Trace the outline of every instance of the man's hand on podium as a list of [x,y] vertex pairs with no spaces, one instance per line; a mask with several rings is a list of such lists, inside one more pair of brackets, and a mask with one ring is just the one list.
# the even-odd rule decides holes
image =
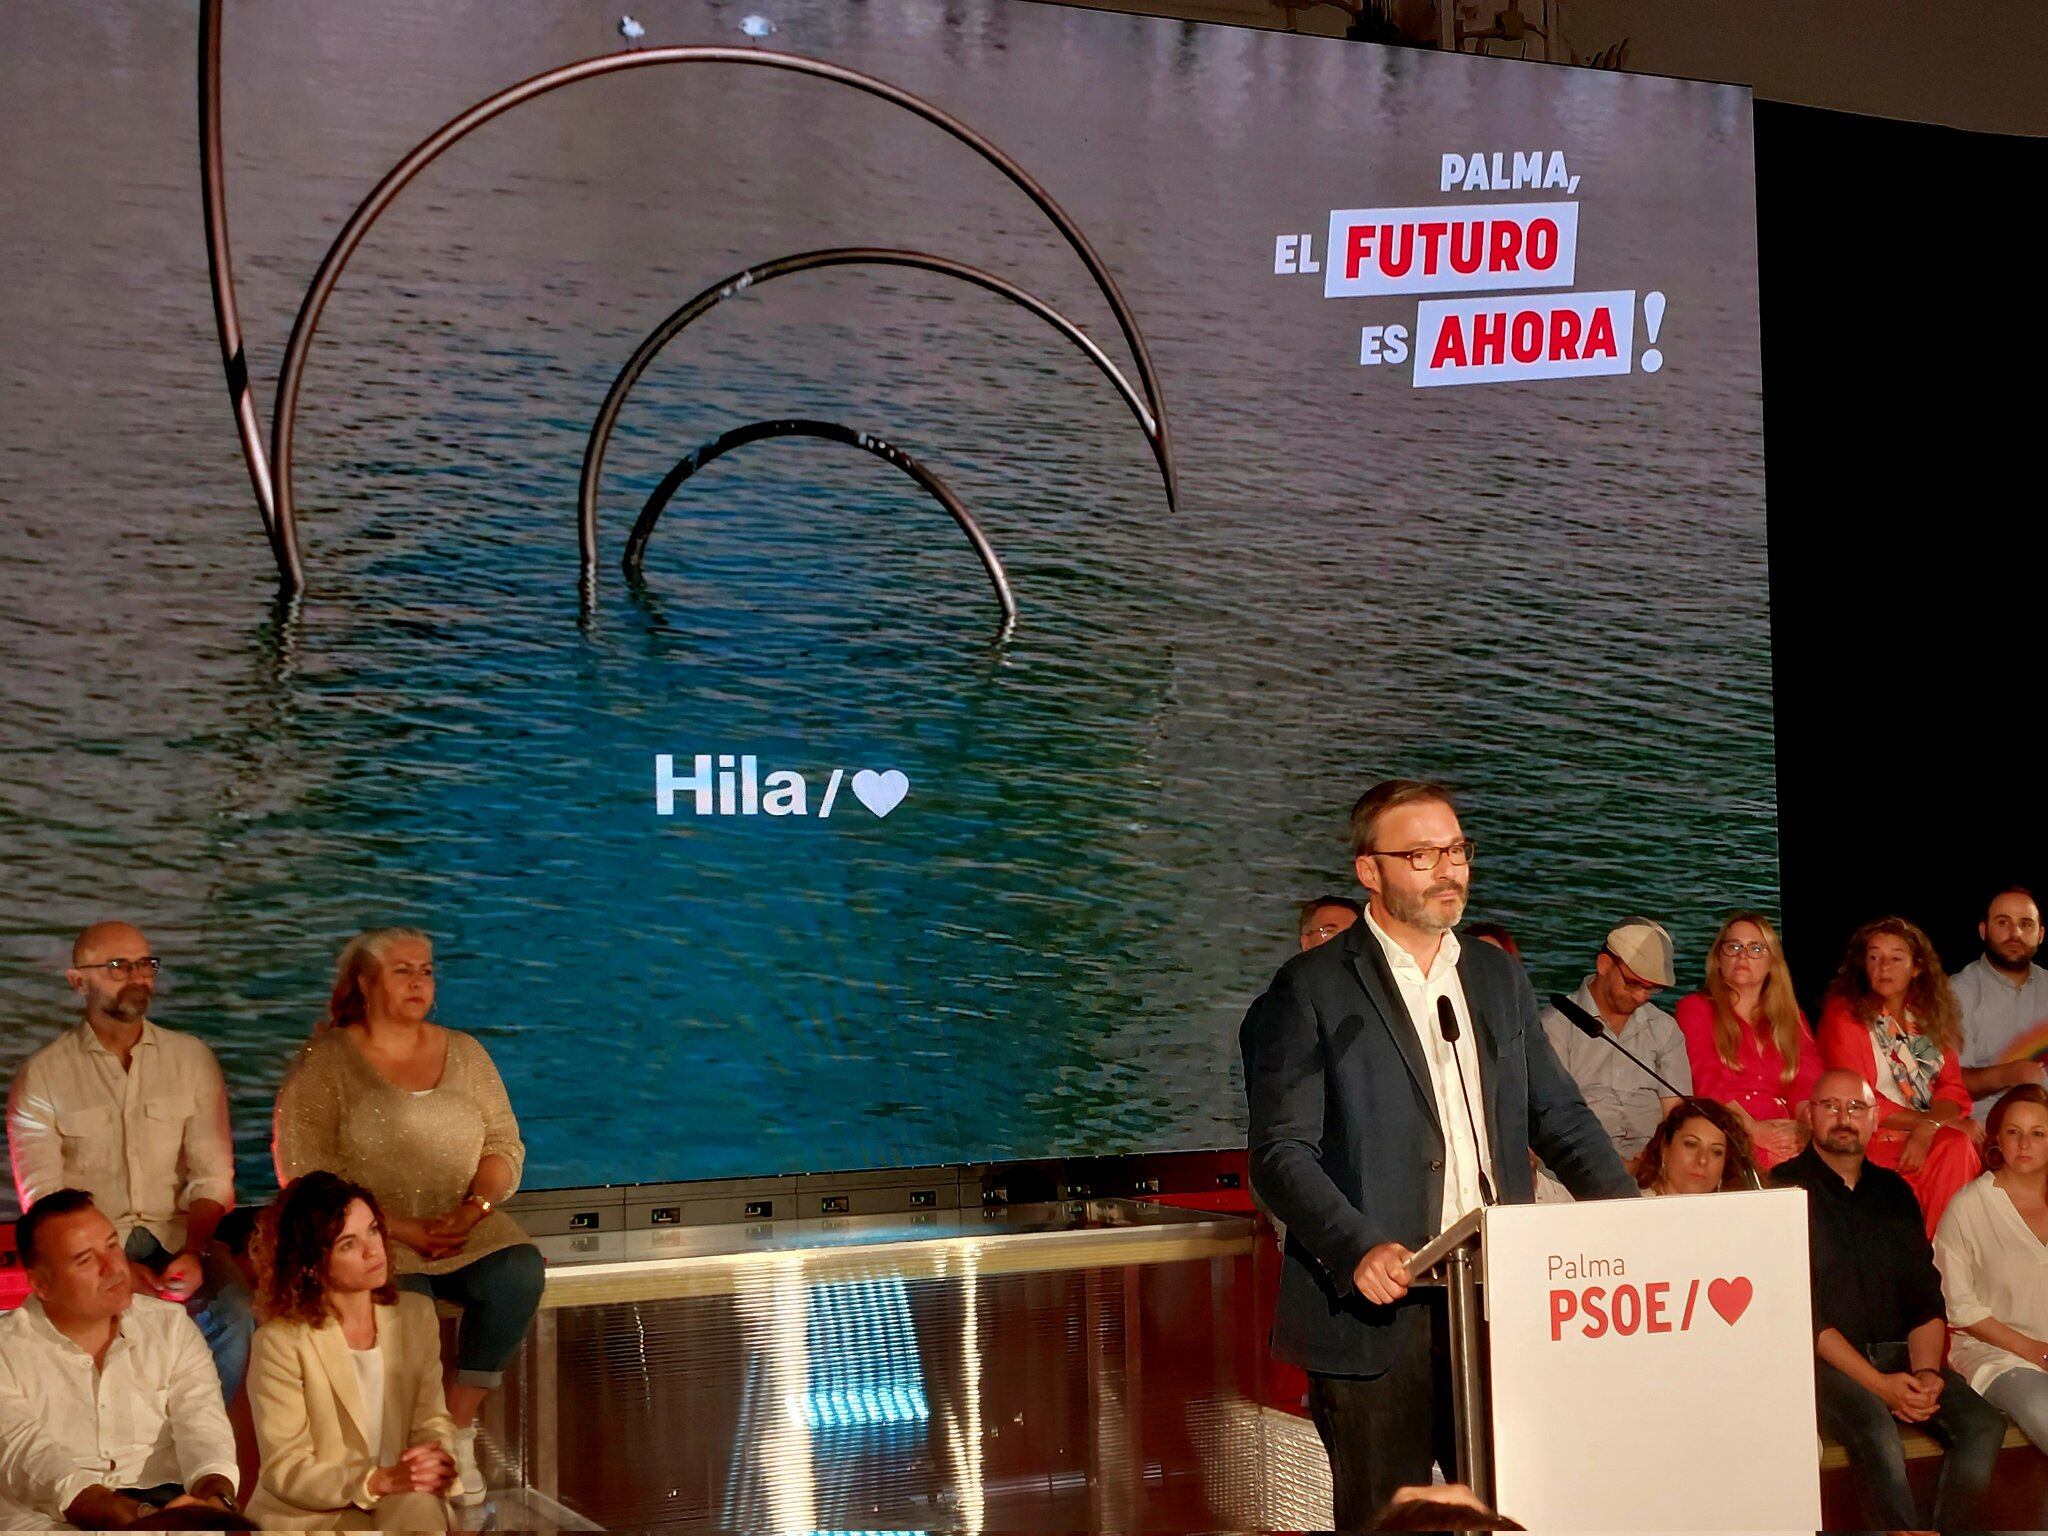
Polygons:
[[1413,1252],[1397,1242],[1387,1242],[1375,1246],[1366,1252],[1354,1270],[1354,1287],[1371,1302],[1386,1306],[1406,1296],[1412,1278],[1406,1266]]

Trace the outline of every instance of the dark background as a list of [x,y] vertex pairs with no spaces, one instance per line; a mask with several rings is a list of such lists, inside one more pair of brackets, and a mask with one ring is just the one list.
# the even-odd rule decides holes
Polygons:
[[1999,137],[1758,101],[1755,110],[1770,559],[1785,946],[1804,1002],[1815,1006],[1855,925],[1893,911],[1924,925],[1953,969],[1980,953],[1975,927],[1989,891],[2008,880],[2048,888],[2048,856],[2039,809],[2038,699],[2044,558],[2043,492],[2030,464],[2043,438],[2039,360],[2048,344],[2034,240],[2022,234],[2023,214],[2048,171],[2048,141]]

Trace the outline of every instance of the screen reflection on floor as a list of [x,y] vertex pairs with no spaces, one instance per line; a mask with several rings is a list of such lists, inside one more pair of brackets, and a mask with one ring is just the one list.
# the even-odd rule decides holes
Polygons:
[[628,1243],[551,1238],[549,1296],[504,1398],[502,1477],[537,1503],[606,1527],[823,1529],[1307,1528],[1328,1521],[1328,1473],[1305,1421],[1258,1407],[1252,1223],[1239,1218],[1113,1200],[1010,1209],[639,1233]]

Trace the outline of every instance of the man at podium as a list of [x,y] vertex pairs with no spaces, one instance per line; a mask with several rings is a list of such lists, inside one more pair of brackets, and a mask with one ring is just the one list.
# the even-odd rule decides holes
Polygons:
[[1282,966],[1257,1013],[1247,1075],[1252,1186],[1289,1233],[1272,1337],[1274,1353],[1309,1372],[1311,1412],[1332,1464],[1337,1528],[1360,1529],[1400,1486],[1429,1482],[1432,1459],[1452,1468],[1446,1317],[1440,1293],[1410,1290],[1406,1262],[1428,1239],[1483,1202],[1533,1200],[1532,1148],[1576,1198],[1635,1197],[1639,1191],[1604,1130],[1554,1056],[1541,1028],[1537,1001],[1522,969],[1492,945],[1461,946],[1453,930],[1466,906],[1473,853],[1446,788],[1426,781],[1392,780],[1373,786],[1352,808],[1350,834],[1355,871],[1369,898],[1364,921]]

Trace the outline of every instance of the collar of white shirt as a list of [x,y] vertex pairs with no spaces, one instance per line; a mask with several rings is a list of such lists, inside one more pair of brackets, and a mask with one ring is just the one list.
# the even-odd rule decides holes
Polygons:
[[[21,1311],[31,1331],[47,1343],[72,1351],[89,1360],[91,1355],[50,1321],[41,1297],[33,1294],[21,1304]],[[123,1326],[126,1318],[124,1314],[114,1318],[115,1332],[107,1354],[109,1360],[128,1344],[128,1336]]]
[[[81,1046],[87,1051],[110,1057],[115,1055],[99,1037],[89,1021],[82,1018],[76,1027]],[[133,1051],[139,1051],[146,1047],[154,1049],[158,1043],[158,1030],[146,1017]]]
[[1425,981],[1435,980],[1447,967],[1456,967],[1461,951],[1456,933],[1448,929],[1444,932],[1438,951],[1430,968],[1425,972],[1412,954],[1380,926],[1368,905],[1365,915],[1365,923],[1385,954],[1390,965],[1398,972],[1404,971]]

